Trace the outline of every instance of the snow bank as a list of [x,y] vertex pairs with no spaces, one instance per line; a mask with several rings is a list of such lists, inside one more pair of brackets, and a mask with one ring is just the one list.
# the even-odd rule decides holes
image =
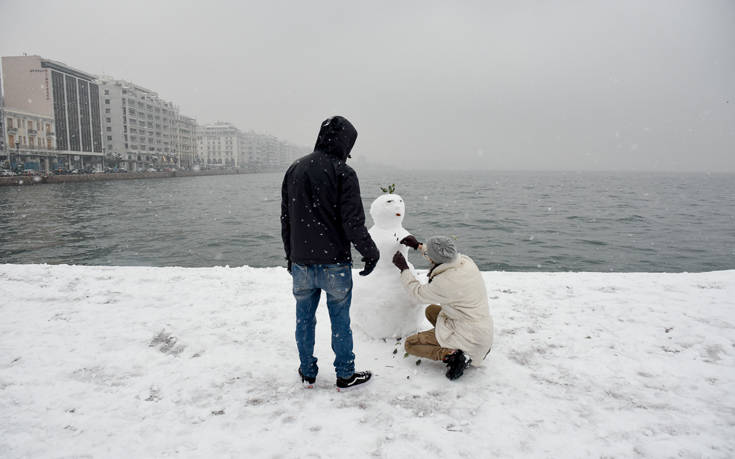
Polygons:
[[497,330],[495,347],[484,367],[470,369],[460,381],[448,382],[439,363],[403,356],[402,344],[355,335],[358,369],[373,369],[375,380],[363,390],[341,393],[335,391],[326,307],[318,309],[317,350],[321,370],[314,390],[303,390],[297,380],[297,353],[293,337],[294,311],[289,275],[282,268],[141,268],[21,265],[0,265],[0,457],[161,457],[165,456],[200,457],[550,457],[628,456],[733,457],[735,445],[735,271],[696,274],[484,273]]

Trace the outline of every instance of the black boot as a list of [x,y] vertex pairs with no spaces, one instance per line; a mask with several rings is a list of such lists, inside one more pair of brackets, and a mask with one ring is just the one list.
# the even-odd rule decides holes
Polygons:
[[462,350],[457,350],[450,354],[449,354],[443,358],[443,362],[447,365],[446,377],[451,380],[455,380],[462,376],[465,369],[469,367],[471,360],[466,356]]
[[309,378],[304,376],[300,368],[299,367],[298,372],[301,378],[302,384],[307,388],[313,388],[316,378],[314,377]]
[[372,375],[370,371],[354,372],[353,375],[348,378],[339,378],[338,376],[336,383],[338,392],[339,391],[347,389],[366,383],[370,380]]

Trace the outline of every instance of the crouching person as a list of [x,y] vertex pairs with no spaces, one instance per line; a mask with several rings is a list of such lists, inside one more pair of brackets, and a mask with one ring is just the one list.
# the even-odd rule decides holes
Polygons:
[[416,356],[442,361],[447,365],[446,377],[452,380],[459,378],[467,367],[474,361],[476,365],[484,359],[490,351],[493,338],[493,321],[490,314],[485,284],[480,271],[470,257],[458,253],[453,240],[446,237],[432,237],[424,244],[420,244],[414,236],[408,236],[400,242],[419,251],[431,262],[428,284],[421,284],[411,272],[403,255],[399,251],[394,255],[393,262],[401,271],[401,281],[411,295],[420,302],[430,304],[425,311],[426,317],[435,328],[410,336],[405,341],[406,352]]

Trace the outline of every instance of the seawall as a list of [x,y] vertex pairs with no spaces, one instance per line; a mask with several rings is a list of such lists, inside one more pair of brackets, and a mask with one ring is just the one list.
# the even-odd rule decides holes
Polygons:
[[113,180],[128,180],[201,176],[220,175],[230,175],[255,172],[238,169],[232,170],[214,170],[192,171],[152,172],[112,173],[89,174],[34,176],[24,176],[0,177],[0,186],[18,186],[59,183],[78,182]]

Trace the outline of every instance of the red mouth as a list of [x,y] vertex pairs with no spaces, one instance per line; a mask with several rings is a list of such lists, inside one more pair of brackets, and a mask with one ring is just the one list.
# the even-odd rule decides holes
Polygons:
[[395,213],[397,214],[395,215],[400,217],[402,215],[399,213]]

